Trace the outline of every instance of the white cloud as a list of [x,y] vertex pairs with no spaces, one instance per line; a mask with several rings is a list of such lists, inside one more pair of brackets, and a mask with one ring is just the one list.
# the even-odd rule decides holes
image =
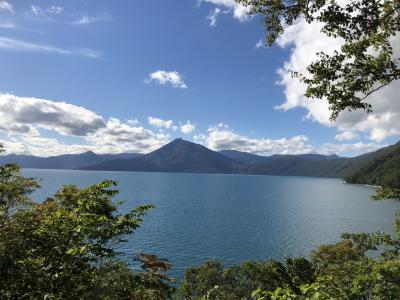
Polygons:
[[100,129],[93,134],[88,136],[86,139],[90,142],[91,145],[99,145],[99,149],[95,152],[109,153],[128,152],[135,152],[146,153],[155,150],[168,142],[170,137],[169,135],[161,133],[156,133],[141,126],[132,126],[115,118],[110,118],[107,122],[106,127]]
[[[123,122],[116,118],[105,118],[89,109],[68,103],[36,98],[19,97],[11,94],[0,94],[0,121],[1,143],[5,144],[8,152],[30,154],[45,156],[69,153],[78,153],[90,150],[100,153],[109,153],[132,152],[148,153],[166,144],[171,138],[169,134],[165,134],[161,129],[177,130],[178,128],[173,121],[150,117],[148,119],[149,124],[158,128],[158,132],[141,127],[137,119],[133,119]],[[236,133],[227,125],[221,123],[210,127],[206,133],[195,135],[193,139],[214,150],[231,149],[264,155],[283,154],[320,153],[326,154],[356,155],[375,150],[384,146],[384,144],[370,143],[355,143],[339,144],[327,143],[320,146],[314,146],[309,140],[307,136],[299,135],[289,138],[274,139],[250,137]],[[182,133],[189,134],[195,130],[195,125],[188,121],[184,124],[180,124],[179,128]],[[343,131],[340,140],[348,140],[353,136]],[[47,137],[48,132],[52,132],[52,138]]]
[[206,135],[202,134],[194,136],[195,140],[216,151],[227,149],[235,150],[253,153],[261,155],[284,154],[296,154],[311,153],[315,151],[314,147],[310,146],[308,143],[308,138],[303,135],[296,136],[291,138],[274,139],[264,138],[252,138],[242,135],[236,133],[223,123],[210,127]]
[[317,146],[313,145],[307,136],[303,135],[299,135],[289,138],[274,139],[268,138],[256,138],[243,135],[236,133],[226,124],[221,123],[209,128],[207,134],[199,134],[194,136],[194,140],[216,151],[228,149],[246,152],[267,156],[275,154],[299,154],[316,153],[328,155],[336,154],[340,156],[355,156],[374,151],[386,146],[386,144],[357,142],[359,143],[343,143],[341,144],[327,143]]
[[254,48],[256,49],[263,48],[265,47],[263,39],[259,39],[255,45]]
[[62,13],[63,12],[63,8],[60,6],[51,6],[47,8],[44,9],[37,5],[32,5],[30,6],[31,10],[31,13],[36,17],[41,17],[47,19],[52,15],[58,15]]
[[86,25],[101,22],[107,22],[111,20],[111,18],[109,15],[105,14],[103,15],[95,15],[97,16],[84,15],[78,20],[72,23],[79,25]]
[[2,11],[6,11],[8,12],[13,13],[15,12],[13,7],[9,2],[5,1],[0,1],[0,12]]
[[357,139],[359,137],[358,134],[352,131],[344,131],[340,133],[338,133],[335,137],[335,139],[341,141],[347,141]]
[[[302,73],[307,74],[306,67],[317,58],[316,53],[322,51],[329,54],[342,45],[342,40],[328,37],[320,32],[323,24],[313,23],[309,24],[302,19],[286,29],[284,34],[277,40],[279,47],[291,47],[290,57],[278,71],[279,76],[281,77],[280,84],[284,86],[286,99],[284,103],[276,107],[278,109],[287,110],[299,107],[307,109],[306,119],[314,121],[330,127],[336,127],[340,133],[335,137],[339,140],[349,140],[361,133],[367,134],[372,141],[380,142],[391,136],[400,136],[400,103],[397,98],[400,93],[400,81],[396,81],[367,98],[367,102],[371,104],[374,112],[370,115],[362,111],[342,112],[334,123],[329,120],[330,116],[329,106],[326,100],[310,100],[304,97],[305,89],[305,85],[295,78],[291,77],[291,71],[296,71]],[[400,53],[400,35],[398,35],[390,40],[394,48],[394,53]]]
[[0,28],[9,29],[14,29],[18,27],[14,24],[15,23],[4,21],[6,22],[1,22],[0,20]]
[[[56,102],[44,99],[20,97],[8,94],[0,94],[0,131],[7,134],[7,138],[3,138],[1,142],[5,145],[9,152],[30,154],[45,156],[69,153],[78,153],[90,150],[101,153],[139,152],[146,153],[156,149],[167,143],[170,139],[170,135],[154,132],[145,128],[132,121],[122,122],[115,118],[110,118],[106,121],[103,117],[85,108],[63,102]],[[68,143],[60,142],[65,138],[49,138],[42,135],[42,129],[56,133],[78,141],[74,143]]]
[[87,57],[91,58],[100,59],[102,54],[98,51],[91,49],[83,48],[79,48],[71,50],[52,46],[51,45],[39,44],[28,42],[21,40],[4,37],[0,37],[0,49],[28,52],[46,53],[50,53],[70,56],[75,55]]
[[102,128],[106,127],[106,123],[102,117],[84,108],[62,102],[55,102],[43,99],[19,97],[8,94],[0,94],[0,129],[4,129],[21,133],[35,133],[33,127],[41,128],[54,131],[63,135],[86,136]]
[[157,118],[152,117],[148,117],[148,122],[149,124],[158,128],[163,128],[170,129],[173,125],[173,121],[171,120],[165,120]]
[[217,25],[217,21],[219,14],[220,16],[221,10],[221,9],[217,7],[213,9],[207,17],[207,18],[210,22],[210,26],[215,27]]
[[136,126],[140,124],[139,120],[135,118],[136,119],[129,119],[125,122],[128,124],[132,126]]
[[60,14],[63,10],[63,8],[59,6],[52,6],[48,8],[47,7],[46,12],[47,12],[51,14]]
[[31,5],[31,10],[32,14],[38,17],[45,17],[46,15],[44,10],[40,7],[35,5]]
[[366,153],[375,151],[383,147],[388,146],[385,144],[367,143],[357,142],[359,143],[336,144],[330,143],[326,143],[319,147],[318,146],[317,152],[322,154],[329,155],[335,154],[339,155],[348,156],[355,156],[360,155]]
[[235,0],[201,0],[199,1],[207,2],[226,9],[230,12],[232,12],[233,17],[238,20],[242,22],[248,20],[248,13],[250,9],[250,8],[237,3]]
[[179,88],[185,89],[188,88],[179,72],[175,71],[169,71],[159,70],[149,74],[149,78],[144,81],[147,83],[156,82],[161,85],[168,85],[168,84],[174,87]]
[[196,128],[194,124],[192,124],[189,120],[186,122],[187,123],[180,126],[180,131],[185,134],[189,134],[193,132],[195,129]]

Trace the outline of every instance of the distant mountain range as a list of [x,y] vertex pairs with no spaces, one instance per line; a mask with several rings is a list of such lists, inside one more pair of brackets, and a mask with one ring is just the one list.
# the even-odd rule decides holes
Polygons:
[[311,176],[343,178],[347,181],[353,183],[364,183],[382,185],[388,183],[400,185],[400,143],[384,148],[374,152],[351,158],[343,158],[336,155],[306,154],[298,155],[282,155],[262,156],[233,150],[213,151],[201,145],[180,139],[176,139],[159,149],[147,154],[128,153],[100,155],[92,152],[48,157],[38,157],[26,155],[12,155],[0,156],[0,164],[11,163],[17,163],[24,168],[98,170],[158,172],[214,173],[272,175]]
[[55,156],[45,157],[39,157],[28,155],[17,155],[13,154],[2,156],[0,156],[0,164],[3,165],[9,163],[16,163],[23,168],[52,169],[76,169],[88,165],[92,165],[115,159],[126,159],[141,156],[141,154],[134,153],[108,154],[97,154],[90,151],[79,154],[71,154]]

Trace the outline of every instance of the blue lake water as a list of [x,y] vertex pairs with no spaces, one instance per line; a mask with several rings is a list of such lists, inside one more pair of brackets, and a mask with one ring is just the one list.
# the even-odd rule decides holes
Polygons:
[[383,231],[391,233],[395,211],[400,208],[400,204],[389,201],[375,202],[369,199],[375,189],[371,187],[344,184],[342,180],[324,178],[234,175],[120,172],[102,172],[59,170],[43,170],[25,169],[23,175],[37,177],[43,187],[32,196],[39,201],[53,194],[64,184],[76,184],[82,187],[106,179],[118,179],[120,193],[116,200],[124,200],[121,211],[126,211],[140,204],[153,204],[157,207],[145,217],[142,228],[137,231],[121,249],[128,255],[142,252],[153,253],[169,259],[174,267],[172,276],[181,277],[186,267],[199,264],[208,259],[213,258],[222,260],[226,266],[249,259],[283,258],[287,256],[309,255],[310,250],[321,244],[337,241],[343,232],[366,232]]

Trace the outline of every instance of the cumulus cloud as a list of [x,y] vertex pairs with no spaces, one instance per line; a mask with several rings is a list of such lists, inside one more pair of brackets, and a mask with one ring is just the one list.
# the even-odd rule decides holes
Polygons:
[[156,133],[141,126],[132,126],[126,123],[121,122],[119,119],[111,118],[107,122],[106,127],[100,129],[93,134],[89,136],[85,139],[93,145],[99,145],[99,149],[95,152],[109,153],[124,152],[135,152],[146,153],[155,150],[168,142],[171,136],[161,133]]
[[[9,152],[31,154],[42,156],[70,153],[77,153],[90,150],[100,153],[138,152],[145,153],[156,149],[168,142],[170,138],[168,134],[158,133],[144,128],[133,121],[122,122],[118,119],[112,118],[106,120],[101,116],[85,108],[67,103],[35,98],[28,98],[7,94],[0,94],[0,131],[7,134],[7,138],[2,140]],[[65,144],[58,139],[45,137],[41,135],[42,128],[80,141],[74,144]]]
[[343,141],[348,141],[356,139],[359,137],[358,134],[352,131],[345,131],[338,133],[335,137],[336,140]]
[[[90,150],[100,153],[110,153],[131,152],[148,153],[166,144],[172,137],[168,134],[164,133],[163,129],[177,130],[178,126],[174,125],[172,120],[165,120],[152,117],[148,117],[149,124],[158,128],[156,132],[143,127],[136,119],[131,119],[124,122],[116,118],[104,118],[98,114],[86,108],[63,102],[58,102],[45,99],[21,97],[9,94],[0,94],[0,142],[4,144],[9,153],[30,154],[41,156],[55,155],[69,153],[78,153]],[[375,143],[346,143],[338,144],[328,143],[315,147],[305,135],[299,135],[288,138],[275,139],[250,137],[235,132],[227,125],[221,124],[209,127],[206,133],[194,135],[194,140],[214,150],[233,149],[262,155],[315,153],[347,155],[355,155],[375,150],[386,145]],[[195,129],[195,125],[188,121],[184,124],[179,124],[180,131],[185,134],[192,133]],[[353,137],[344,131],[338,140],[345,141]],[[52,132],[51,138],[47,136],[48,132]]]
[[328,155],[335,154],[342,156],[354,156],[374,151],[386,146],[386,144],[357,142],[359,143],[343,143],[339,144],[329,143],[325,143],[321,145],[316,145],[312,144],[308,137],[304,135],[299,135],[288,138],[275,139],[267,138],[255,138],[239,134],[234,131],[226,124],[221,123],[209,128],[206,134],[199,134],[194,136],[194,140],[216,151],[228,149],[241,151],[261,155],[267,156],[275,154],[301,154],[316,153]]
[[147,83],[155,82],[161,85],[171,85],[172,87],[185,89],[188,88],[183,79],[180,73],[176,71],[171,71],[159,70],[149,74],[149,78],[144,81]]
[[78,48],[74,50],[67,49],[56,47],[49,45],[33,43],[17,39],[14,39],[0,36],[0,49],[10,50],[15,51],[32,52],[41,53],[48,53],[64,55],[70,56],[73,55],[83,56],[91,58],[100,59],[101,57],[101,53],[95,50],[84,48]]
[[336,154],[346,156],[355,156],[360,155],[366,153],[375,151],[383,147],[388,146],[387,144],[369,143],[357,142],[359,143],[349,143],[339,144],[329,143],[325,143],[321,146],[317,148],[317,152],[322,154],[329,155]]
[[[291,76],[291,71],[307,74],[306,67],[317,58],[316,53],[322,51],[328,54],[332,54],[334,50],[339,49],[343,42],[341,39],[330,38],[321,32],[322,24],[318,23],[313,23],[309,24],[303,20],[299,20],[298,22],[286,28],[285,32],[278,40],[278,45],[283,48],[287,47],[291,48],[290,57],[278,71],[280,78],[280,83],[284,88],[286,98],[285,102],[275,108],[285,110],[301,107],[307,109],[306,119],[314,121],[330,127],[336,127],[339,133],[336,137],[339,140],[346,140],[353,139],[360,133],[366,134],[371,141],[380,142],[391,136],[400,136],[400,103],[397,98],[400,93],[400,82],[397,81],[373,94],[367,98],[367,102],[372,105],[374,111],[371,115],[361,111],[350,112],[346,111],[342,112],[334,123],[329,120],[330,116],[329,106],[326,100],[322,99],[318,100],[310,100],[304,97],[306,86],[297,79]],[[390,40],[394,48],[394,53],[400,53],[400,34]]]
[[188,120],[186,123],[180,126],[180,131],[185,134],[189,134],[193,132],[195,129],[196,128],[194,124],[193,124]]
[[3,11],[4,11],[8,12],[13,13],[15,12],[13,7],[9,2],[5,1],[0,1],[0,12]]
[[157,118],[152,117],[148,117],[148,122],[149,124],[158,128],[163,128],[170,129],[173,125],[173,121],[171,120],[165,120]]
[[246,7],[240,4],[239,4],[234,0],[200,0],[201,3],[201,1],[213,4],[219,7],[223,7],[227,12],[231,12],[234,18],[242,22],[246,21],[248,18],[249,7]]
[[76,154],[92,150],[95,150],[93,146],[82,144],[67,144],[60,142],[56,139],[52,138],[48,138],[37,136],[17,136],[12,136],[5,139],[0,139],[0,143],[4,145],[5,154],[13,153],[14,154],[20,154],[40,156],[44,157],[63,154]]
[[9,129],[13,131],[23,133],[28,133],[32,131],[27,129],[33,126],[45,129],[52,130],[63,135],[86,136],[96,131],[101,128],[106,127],[106,123],[102,117],[84,108],[62,102],[55,102],[43,99],[19,97],[8,94],[0,94],[0,128],[6,128],[12,124],[13,128]]
[[242,151],[261,155],[284,154],[299,154],[316,152],[314,148],[308,144],[308,138],[303,135],[296,136],[291,138],[274,139],[264,138],[252,138],[236,133],[225,124],[221,123],[217,125],[209,128],[207,134],[202,134],[194,136],[194,139],[212,149],[217,151],[227,149]]

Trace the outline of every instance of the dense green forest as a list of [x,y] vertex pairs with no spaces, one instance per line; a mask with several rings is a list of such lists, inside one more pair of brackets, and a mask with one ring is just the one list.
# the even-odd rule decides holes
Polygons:
[[394,145],[382,149],[369,156],[367,160],[362,163],[361,166],[346,176],[345,180],[350,183],[356,183],[376,185],[385,187],[388,186],[398,188],[400,188],[400,141]]

